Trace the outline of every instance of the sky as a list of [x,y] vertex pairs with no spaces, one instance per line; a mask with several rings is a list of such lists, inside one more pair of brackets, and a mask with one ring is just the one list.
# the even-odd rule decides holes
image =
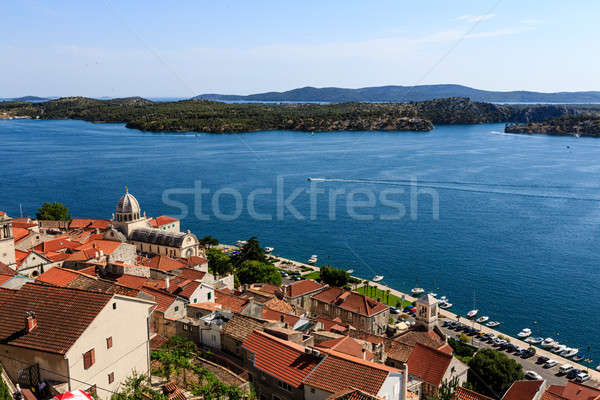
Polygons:
[[174,1],[100,0],[94,1],[22,0],[3,3],[0,30],[0,98],[26,95],[112,97],[138,96],[149,97],[188,97],[205,93],[243,94],[287,90],[303,86],[356,88],[372,86],[452,83],[490,90],[532,90],[541,92],[600,90],[600,53],[598,49],[600,2],[594,0],[573,2],[512,0],[434,1],[382,0],[315,0],[287,1],[253,0],[182,0]]

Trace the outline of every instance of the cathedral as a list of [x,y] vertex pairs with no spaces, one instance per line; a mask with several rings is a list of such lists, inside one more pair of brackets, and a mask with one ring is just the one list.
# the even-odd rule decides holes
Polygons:
[[135,245],[138,252],[145,255],[166,255],[175,258],[196,256],[200,254],[198,238],[189,231],[180,233],[179,229],[166,231],[153,226],[145,213],[142,214],[140,206],[136,198],[126,190],[125,194],[118,200],[116,211],[111,220],[111,225],[104,235],[105,240],[126,242]]

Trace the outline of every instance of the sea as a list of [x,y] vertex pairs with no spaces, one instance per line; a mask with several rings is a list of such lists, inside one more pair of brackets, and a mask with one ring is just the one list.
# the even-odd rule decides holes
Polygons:
[[499,330],[512,335],[529,326],[535,336],[551,337],[586,354],[592,367],[600,364],[600,211],[600,139],[534,135],[503,134],[503,124],[438,126],[431,132],[308,132],[274,131],[233,134],[151,133],[128,129],[122,124],[98,124],[69,120],[0,120],[0,209],[12,216],[34,216],[41,203],[54,200],[66,204],[74,217],[110,218],[126,188],[135,195],[147,216],[169,215],[181,218],[182,229],[189,229],[200,237],[210,235],[228,244],[254,236],[280,256],[305,261],[313,254],[318,255],[320,264],[355,270],[353,274],[367,280],[382,274],[386,285],[407,292],[418,286],[445,296],[454,304],[452,311],[464,315],[473,308],[501,323]]

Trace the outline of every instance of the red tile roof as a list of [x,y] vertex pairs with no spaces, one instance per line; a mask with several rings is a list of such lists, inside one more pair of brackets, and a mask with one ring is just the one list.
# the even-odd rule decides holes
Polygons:
[[463,387],[458,387],[456,391],[456,400],[494,400],[491,398],[483,395]]
[[[111,299],[113,295],[102,293],[85,291],[73,289],[42,285],[28,282],[0,307],[0,336],[5,344],[61,354],[65,354],[84,331]],[[25,313],[33,310],[37,318],[38,327],[30,333],[23,334]]]
[[104,219],[94,219],[74,218],[69,225],[69,229],[83,229],[87,228],[94,229],[100,229],[105,230],[111,223],[111,221]]
[[164,313],[169,307],[176,299],[176,296],[164,292],[164,291],[153,289],[154,288],[142,287],[141,291],[153,297],[153,299],[157,304],[156,310]]
[[446,353],[420,344],[417,342],[407,361],[408,369],[409,374],[415,376],[424,381],[437,387],[441,384],[443,378],[452,360],[452,355]]
[[355,388],[376,396],[382,385],[388,376],[390,372],[399,372],[399,370],[380,364],[371,362],[330,350],[324,350],[326,354],[324,359],[304,381],[305,384],[333,393],[346,389]]
[[570,381],[564,386],[552,385],[547,389],[546,393],[551,393],[547,396],[555,395],[570,400],[596,400],[600,399],[600,389],[597,389]]
[[183,262],[192,267],[194,266],[201,265],[208,263],[208,259],[198,256],[190,256],[192,257],[182,258],[179,260]]
[[284,313],[264,307],[263,310],[263,319],[271,321],[281,322],[282,316],[284,320],[288,325],[291,329],[298,322],[300,318],[294,315]]
[[168,341],[167,338],[166,338],[158,334],[151,338],[149,343],[151,351],[152,350],[156,350],[158,349]]
[[0,285],[4,284],[7,281],[14,277],[14,274],[4,274],[0,273]]
[[256,368],[294,387],[298,388],[309,373],[314,370],[320,359],[312,355],[306,354],[303,346],[287,341],[278,338],[263,332],[258,331],[254,331],[243,341],[243,347],[253,354],[254,359],[252,364]]
[[149,220],[149,223],[154,227],[160,227],[164,225],[170,224],[178,221],[179,220],[168,216],[160,216]]
[[121,242],[106,240],[93,240],[80,246],[75,249],[81,251],[85,250],[92,251],[103,251],[104,255],[109,255],[113,253],[122,243]]
[[158,269],[164,271],[170,271],[178,269],[181,269],[185,267],[184,263],[178,260],[169,257],[165,255],[157,255],[150,260],[148,264],[149,268]]
[[283,300],[278,299],[277,297],[273,297],[264,303],[264,306],[272,310],[278,311],[284,313],[292,313],[293,311],[293,307],[288,303]]
[[322,285],[311,279],[307,279],[305,280],[301,280],[293,283],[286,287],[286,296],[293,298],[305,295],[322,289],[326,287],[325,285]]
[[373,354],[369,351],[363,348],[363,346],[357,341],[349,336],[343,336],[343,337],[327,340],[322,342],[314,347],[324,348],[332,350],[359,358],[363,358],[363,349],[365,352],[366,360],[371,361],[373,360]]
[[43,242],[34,247],[35,250],[40,251],[45,253],[48,252],[57,252],[61,250],[70,249],[75,249],[81,246],[82,244],[71,241],[68,236],[59,236],[61,237],[54,238]]
[[17,227],[13,227],[13,237],[15,242],[17,242],[21,240],[27,236],[31,233],[29,230],[23,228]]
[[182,269],[179,275],[178,276],[186,279],[193,280],[202,280],[207,273],[207,272],[200,271],[187,267],[183,269]]
[[55,286],[65,287],[74,280],[81,274],[72,270],[56,267],[48,270],[43,273],[36,278],[36,281],[40,281],[46,283],[51,284]]
[[342,309],[350,311],[366,316],[372,316],[388,309],[388,307],[384,304],[359,293],[334,287],[331,287],[313,296],[311,298],[330,304],[334,304]]
[[544,384],[543,380],[530,381],[526,380],[524,381],[518,381],[514,382],[508,390],[503,396],[502,400],[533,400],[536,395],[541,388]]
[[121,285],[129,288],[136,289],[141,289],[148,280],[147,278],[143,277],[136,276],[130,275],[123,275],[115,279],[116,282]]
[[7,265],[1,262],[0,263],[0,273],[7,275],[16,275],[16,271]]
[[215,303],[221,304],[223,309],[229,309],[235,313],[241,313],[245,307],[249,302],[249,298],[245,297],[236,296],[224,290],[215,290]]
[[449,354],[453,354],[454,350],[453,349],[449,344],[445,343],[436,349],[438,349],[438,350]]
[[348,390],[343,390],[339,392],[333,394],[325,400],[381,400],[377,397],[364,392],[357,389],[350,389]]

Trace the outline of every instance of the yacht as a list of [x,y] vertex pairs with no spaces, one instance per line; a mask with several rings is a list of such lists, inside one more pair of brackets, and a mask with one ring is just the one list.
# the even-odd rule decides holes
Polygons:
[[448,309],[452,307],[453,305],[453,304],[446,301],[444,301],[439,304],[440,309],[441,308],[444,309]]
[[474,309],[470,311],[467,314],[467,318],[471,318],[475,317],[478,313],[478,309]]
[[519,332],[517,336],[520,338],[525,338],[531,335],[531,329],[527,328],[525,328],[520,332]]
[[560,354],[561,356],[566,358],[570,358],[576,355],[579,351],[579,349],[577,348],[567,348],[562,352]]
[[318,260],[318,256],[317,255],[313,255],[308,259],[308,263],[311,264],[316,264]]
[[484,323],[488,321],[489,319],[489,317],[487,316],[483,316],[479,318],[475,321],[479,323]]
[[525,342],[532,344],[540,344],[544,339],[541,337],[531,337],[531,336],[526,339],[525,338]]
[[567,346],[562,344],[556,343],[552,349],[550,350],[554,353],[559,354],[563,352],[563,351],[567,349]]
[[354,271],[353,269],[349,269],[348,271],[347,269],[347,273],[351,274],[355,272]]
[[272,253],[274,250],[274,248],[272,247],[265,247],[265,252],[268,254]]
[[544,348],[549,348],[553,347],[556,343],[553,338],[548,337],[542,341],[541,346]]
[[500,322],[496,321],[491,321],[487,323],[486,324],[487,327],[492,327],[492,328],[497,326],[501,324]]
[[379,282],[383,280],[384,278],[385,277],[381,275],[377,275],[371,280],[374,282]]
[[414,288],[412,289],[411,290],[411,294],[414,296],[419,296],[423,294],[424,293],[424,289],[422,288]]

